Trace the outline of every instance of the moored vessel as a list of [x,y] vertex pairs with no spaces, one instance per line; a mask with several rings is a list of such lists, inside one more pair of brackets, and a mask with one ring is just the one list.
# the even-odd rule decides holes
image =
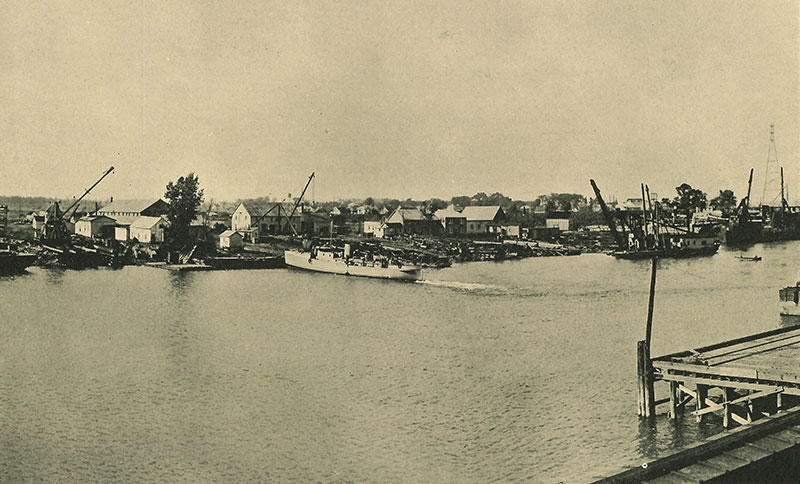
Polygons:
[[630,260],[649,259],[654,257],[665,258],[682,258],[714,255],[720,247],[720,243],[712,238],[688,238],[684,240],[701,244],[698,245],[676,245],[669,248],[640,249],[622,250],[610,252],[615,258]]
[[413,281],[420,279],[421,267],[417,265],[406,264],[400,261],[392,261],[387,258],[365,256],[357,258],[350,256],[349,246],[346,244],[344,249],[332,247],[320,247],[312,248],[310,252],[303,252],[292,250],[286,250],[284,254],[286,265],[292,267],[319,272],[335,274],[386,279]]
[[23,272],[28,267],[34,264],[36,260],[36,254],[20,253],[9,250],[0,250],[0,274],[6,274]]

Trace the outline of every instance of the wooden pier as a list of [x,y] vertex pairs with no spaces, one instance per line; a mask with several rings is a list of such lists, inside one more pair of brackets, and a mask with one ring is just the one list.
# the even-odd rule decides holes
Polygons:
[[[693,404],[695,408],[692,412],[699,421],[707,413],[718,412],[722,414],[724,427],[729,427],[732,423],[747,424],[763,416],[768,416],[783,408],[785,397],[800,397],[800,326],[777,329],[716,344],[649,359],[646,342],[639,342],[639,413],[643,416],[653,416],[659,404],[668,404],[670,418],[676,418],[678,412]],[[656,382],[666,382],[668,386],[667,398],[657,401],[654,397],[654,386]]]
[[[648,340],[638,342],[637,351],[639,416],[654,417],[658,406],[666,405],[670,419],[675,419],[680,413],[690,411],[699,422],[708,414],[719,413],[725,428],[738,427],[705,440],[679,452],[639,467],[625,471],[597,482],[602,483],[652,482],[663,483],[774,482],[800,482],[800,407],[796,406],[800,400],[800,327],[786,327],[650,359]],[[655,396],[655,383],[666,384],[667,397],[657,400]],[[780,474],[779,480],[762,479],[765,471],[772,476]]]

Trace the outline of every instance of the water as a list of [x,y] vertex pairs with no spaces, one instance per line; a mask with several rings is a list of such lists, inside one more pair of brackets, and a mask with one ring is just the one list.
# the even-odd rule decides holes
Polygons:
[[[408,283],[350,278],[290,270],[177,273],[137,267],[114,270],[67,271],[32,269],[30,274],[0,280],[0,482],[465,482],[584,482],[648,460],[719,429],[718,418],[698,426],[690,415],[674,423],[662,416],[650,422],[636,418],[635,346],[643,337],[648,298],[649,262],[619,261],[601,254],[575,257],[463,264],[424,273],[426,282]],[[654,356],[781,326],[777,289],[796,280],[799,242],[756,247],[746,253],[763,255],[763,262],[741,262],[728,250],[703,259],[662,261],[659,266],[653,338]]]

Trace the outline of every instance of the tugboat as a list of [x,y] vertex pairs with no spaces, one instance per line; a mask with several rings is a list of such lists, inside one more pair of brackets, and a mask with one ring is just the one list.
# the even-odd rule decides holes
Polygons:
[[384,257],[371,257],[369,253],[359,257],[351,257],[351,249],[350,244],[345,244],[344,248],[340,249],[332,246],[315,247],[309,252],[303,252],[291,250],[286,250],[284,254],[285,261],[287,266],[319,272],[353,276],[411,281],[420,280],[421,267],[417,265],[406,264],[400,261],[394,261]]

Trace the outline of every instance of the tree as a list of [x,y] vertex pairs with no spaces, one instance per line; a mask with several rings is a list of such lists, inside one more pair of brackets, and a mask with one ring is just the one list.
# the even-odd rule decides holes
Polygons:
[[432,198],[423,202],[423,207],[429,211],[430,213],[434,213],[438,210],[446,208],[448,206],[447,202],[437,198]]
[[691,216],[695,211],[705,209],[707,204],[706,194],[700,190],[692,188],[690,184],[684,183],[676,188],[678,195],[673,201],[673,205],[678,212],[686,215],[686,223],[688,228],[691,222]]
[[166,234],[169,245],[176,250],[191,244],[190,225],[197,215],[198,209],[203,201],[203,190],[199,188],[199,179],[194,173],[189,173],[186,177],[179,177],[176,182],[169,181],[164,197],[169,201],[169,207],[167,215],[170,225]]
[[602,225],[606,223],[604,218],[602,212],[592,210],[591,206],[585,206],[570,214],[570,225],[576,228],[582,228],[591,225]]
[[385,207],[387,211],[391,213],[392,212],[396,209],[400,207],[401,203],[399,200],[395,199],[385,199],[383,202],[383,206]]
[[714,198],[710,201],[711,207],[716,210],[720,210],[724,216],[729,216],[735,212],[737,200],[732,190],[728,189],[718,191],[720,195]]
[[572,193],[551,193],[549,198],[554,201],[560,210],[571,211],[573,207],[583,206],[586,202],[586,199],[584,195]]
[[490,204],[488,195],[484,192],[480,192],[471,197],[471,201],[472,205],[485,206]]
[[458,207],[464,207],[472,205],[472,198],[463,194],[462,196],[451,197],[451,204]]

